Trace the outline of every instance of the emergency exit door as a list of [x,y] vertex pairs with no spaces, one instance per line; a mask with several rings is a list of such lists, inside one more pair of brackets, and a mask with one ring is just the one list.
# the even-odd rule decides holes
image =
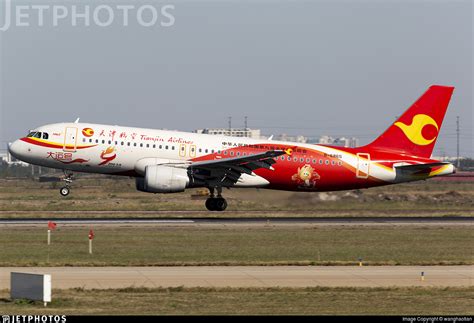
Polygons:
[[357,164],[356,177],[358,178],[365,179],[369,177],[370,171],[370,154],[364,153],[358,153],[357,156],[358,160]]

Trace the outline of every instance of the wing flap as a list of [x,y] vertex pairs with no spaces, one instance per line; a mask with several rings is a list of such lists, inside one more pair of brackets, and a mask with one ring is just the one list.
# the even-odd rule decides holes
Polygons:
[[217,183],[221,186],[231,186],[238,182],[242,174],[252,175],[254,170],[262,168],[267,169],[272,169],[272,165],[277,162],[273,159],[275,158],[288,153],[282,150],[273,150],[251,155],[220,159],[195,162],[188,166],[192,173],[201,180],[206,182],[210,186],[216,186]]

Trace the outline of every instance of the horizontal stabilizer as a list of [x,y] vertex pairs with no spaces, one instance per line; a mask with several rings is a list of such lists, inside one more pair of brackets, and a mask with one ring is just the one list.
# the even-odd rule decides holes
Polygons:
[[437,163],[429,163],[423,164],[409,165],[405,165],[395,166],[396,169],[405,172],[414,172],[412,173],[427,171],[425,172],[429,172],[435,167],[437,167],[446,165],[450,165],[450,163],[446,162],[439,162]]

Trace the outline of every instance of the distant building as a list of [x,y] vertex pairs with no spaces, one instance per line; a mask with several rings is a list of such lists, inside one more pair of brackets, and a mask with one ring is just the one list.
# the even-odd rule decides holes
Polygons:
[[325,136],[321,136],[318,142],[319,144],[334,145],[334,146],[347,147],[354,148],[359,146],[359,139],[354,137],[349,138],[343,137],[339,137],[335,138],[330,136],[324,135]]
[[206,128],[204,129],[198,129],[194,131],[195,133],[202,134],[216,135],[236,137],[245,137],[255,139],[260,139],[262,138],[260,129],[238,128]]
[[27,167],[29,164],[22,161],[18,160],[9,153],[8,150],[4,150],[6,151],[0,151],[0,160],[4,162],[9,165],[16,165],[23,166]]
[[[430,158],[437,160],[445,162],[449,162],[453,163],[457,162],[458,158],[455,156],[433,156]],[[465,157],[461,157],[460,155],[459,160],[461,161],[468,158]]]
[[8,161],[9,156],[8,155],[10,154],[6,153],[0,152],[0,160],[6,163],[10,163]]
[[308,142],[308,138],[304,136],[300,135],[296,136],[290,136],[284,133],[274,138],[277,140],[282,141],[286,141],[300,143],[306,143]]

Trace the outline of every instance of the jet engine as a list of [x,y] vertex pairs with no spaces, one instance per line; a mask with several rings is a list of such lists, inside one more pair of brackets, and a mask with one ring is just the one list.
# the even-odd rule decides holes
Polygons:
[[136,188],[140,191],[154,193],[171,193],[182,192],[189,184],[189,177],[186,169],[179,168],[160,165],[150,165],[145,168],[145,176],[142,178],[136,178]]

